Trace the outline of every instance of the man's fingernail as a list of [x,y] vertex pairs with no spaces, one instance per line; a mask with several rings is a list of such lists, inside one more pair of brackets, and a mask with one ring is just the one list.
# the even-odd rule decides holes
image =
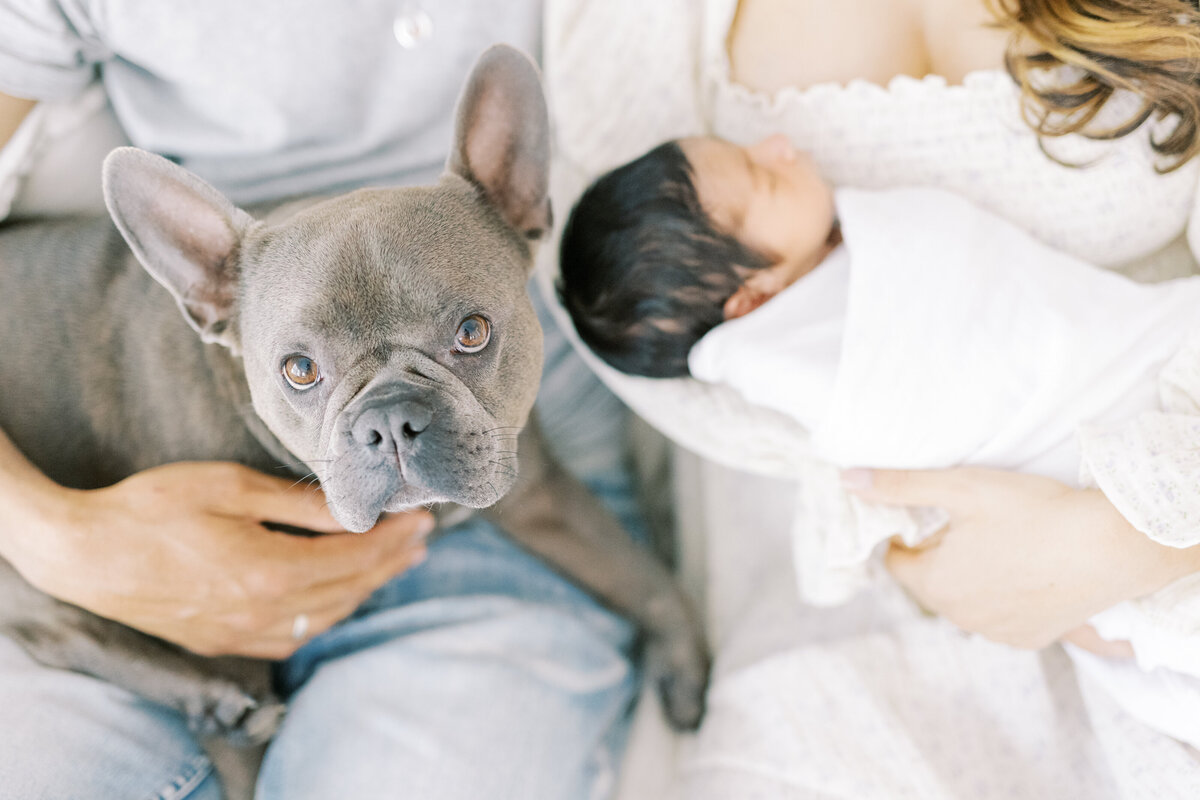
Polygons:
[[870,489],[873,484],[873,471],[869,469],[857,468],[841,470],[840,476],[841,482],[843,487],[849,490],[861,490]]
[[432,532],[436,525],[436,522],[432,515],[421,516],[418,522],[417,529],[417,533],[422,536],[427,535]]

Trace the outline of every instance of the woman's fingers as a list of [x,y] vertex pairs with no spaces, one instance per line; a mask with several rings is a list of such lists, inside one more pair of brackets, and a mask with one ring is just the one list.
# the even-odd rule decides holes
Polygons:
[[889,541],[889,549],[914,554],[934,548],[940,544],[951,528],[948,523],[933,533],[913,545],[908,545],[898,536],[893,536]]
[[1130,643],[1122,640],[1110,641],[1102,638],[1092,625],[1082,625],[1070,631],[1062,637],[1062,641],[1071,643],[1085,650],[1104,657],[1118,659],[1126,659],[1135,657],[1135,653]]
[[958,468],[942,470],[891,470],[856,468],[841,471],[842,486],[854,494],[867,500],[890,505],[909,506],[935,506],[943,508],[952,513],[963,504],[969,501],[973,486],[970,468]]
[[928,548],[910,548],[893,541],[886,551],[884,557],[885,565],[888,570],[899,583],[908,589],[919,594],[916,589],[925,583],[924,576],[929,569],[932,562],[933,551]]

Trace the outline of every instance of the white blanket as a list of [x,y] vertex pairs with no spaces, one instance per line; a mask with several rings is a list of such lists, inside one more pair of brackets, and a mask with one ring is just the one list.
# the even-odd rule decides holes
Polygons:
[[[1200,321],[1200,277],[1140,285],[1045,246],[1013,225],[949,193],[931,189],[868,191],[838,190],[836,202],[845,244],[816,270],[753,313],[715,328],[694,348],[689,362],[695,378],[733,386],[750,402],[786,413],[812,432],[811,455],[840,467],[935,468],[967,463],[1041,474],[1074,485],[1080,485],[1080,426],[1101,430],[1159,406],[1157,376]],[[804,596],[815,603],[841,602],[859,582],[848,579],[880,541],[898,533],[912,544],[944,522],[937,514],[910,515],[853,502],[836,489],[832,494],[844,503],[832,532],[806,526],[796,533]],[[830,487],[805,487],[806,502],[830,502]]]
[[[735,387],[750,402],[786,413],[812,432],[812,454],[834,466],[935,468],[967,463],[1036,473],[1081,486],[1082,447],[1139,414],[1160,408],[1158,376],[1194,332],[1200,319],[1200,278],[1190,278],[1152,285],[1138,284],[1051,249],[1014,226],[944,191],[907,189],[882,192],[840,190],[835,199],[846,243],[810,274],[752,314],[717,327],[693,349],[689,362],[694,377]],[[799,503],[811,511],[792,532],[801,596],[817,604],[840,603],[869,583],[873,552],[893,534],[913,545],[946,522],[936,509],[909,511],[862,503],[841,491],[833,468],[801,486]],[[1200,638],[1195,630],[1167,632],[1147,619],[1138,605],[1123,604],[1095,618],[1102,635],[1130,639],[1144,668],[1163,666],[1200,677]],[[1200,710],[1199,682],[1145,721],[1200,746],[1200,722],[1180,725],[1179,697],[1192,697],[1188,715]],[[1114,694],[1127,694],[1137,710],[1153,709],[1144,686],[1125,673],[1107,682]],[[1200,580],[1163,590],[1174,604],[1200,606]]]
[[1139,411],[1158,407],[1156,377],[1200,318],[1200,280],[1192,278],[1151,285],[1138,284],[1047,247],[1014,226],[946,192],[927,188],[884,191],[839,190],[836,203],[846,248],[753,314],[717,327],[694,348],[690,363],[696,378],[731,384],[751,401],[789,413],[812,431],[815,455],[835,464],[884,467],[941,467],[966,462],[1039,473],[1077,483],[1080,451],[1074,435],[1081,423],[1119,422]]

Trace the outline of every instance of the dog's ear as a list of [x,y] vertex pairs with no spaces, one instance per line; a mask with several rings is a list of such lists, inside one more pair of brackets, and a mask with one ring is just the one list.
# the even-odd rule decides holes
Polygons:
[[550,137],[548,111],[536,67],[526,55],[508,45],[494,45],[481,55],[471,72],[458,103],[454,146],[446,168],[477,185],[509,224],[529,239],[539,238],[549,230],[552,222],[548,192],[550,149]]
[[183,168],[159,156],[130,146],[111,151],[103,163],[103,186],[106,205],[115,224],[144,268],[175,297],[189,323],[198,331],[202,339],[237,349],[236,336],[231,326],[237,286],[237,257],[243,236],[255,220],[236,207],[217,190]]

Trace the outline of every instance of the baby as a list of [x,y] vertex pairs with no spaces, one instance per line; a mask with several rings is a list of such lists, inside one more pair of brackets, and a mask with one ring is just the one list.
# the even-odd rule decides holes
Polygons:
[[783,135],[776,135],[746,148],[710,136],[668,142],[597,180],[580,198],[567,223],[561,244],[561,297],[582,339],[604,360],[622,372],[653,377],[675,377],[688,375],[688,353],[702,336],[719,323],[751,312],[821,263],[840,240],[831,188],[805,154],[797,152]]
[[[809,158],[776,135],[747,148],[708,137],[669,142],[598,180],[586,191],[569,217],[562,239],[560,295],[582,339],[605,361],[622,372],[655,377],[687,377],[730,386],[754,405],[785,413],[809,432],[805,457],[841,467],[928,468],[973,464],[1046,475],[1072,486],[1097,486],[1140,529],[1138,495],[1157,491],[1160,478],[1150,466],[1130,459],[1124,442],[1159,431],[1161,411],[1194,414],[1200,407],[1200,277],[1140,285],[1049,247],[1001,217],[946,191],[914,187],[879,191],[829,187]],[[835,468],[806,473],[797,503],[811,512],[792,533],[798,580],[803,599],[828,604],[844,601],[865,583],[874,554],[894,535],[913,545],[945,523],[935,510],[914,511],[863,504],[841,492]],[[1199,579],[1105,611],[1091,620],[1104,638],[1130,640],[1142,670],[1164,667],[1179,679],[1155,708],[1174,709],[1156,725],[1200,747],[1200,639],[1192,609],[1200,608]],[[1113,693],[1139,697],[1142,671],[1094,664]]]
[[561,244],[560,296],[582,340],[607,363],[624,373],[659,378],[688,376],[732,387],[750,402],[792,416],[813,434],[817,457],[839,465],[913,468],[975,463],[1077,479],[1078,455],[1073,438],[1079,423],[1116,421],[1154,407],[1156,374],[1189,334],[1200,299],[1200,281],[1187,279],[1149,286],[1134,283],[1048,247],[1006,220],[947,191],[925,188],[873,191],[831,187],[811,161],[780,134],[746,147],[708,136],[670,141],[602,177],[586,190],[568,218]]

